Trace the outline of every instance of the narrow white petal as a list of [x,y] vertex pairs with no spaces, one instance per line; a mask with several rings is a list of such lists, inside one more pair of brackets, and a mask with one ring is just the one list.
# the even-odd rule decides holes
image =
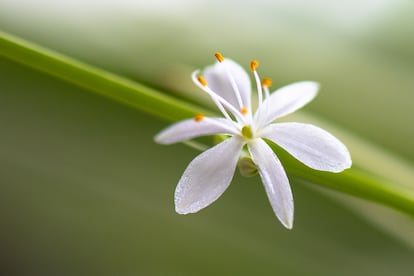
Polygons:
[[182,176],[175,190],[175,204],[176,212],[182,214],[195,213],[209,205],[220,197],[230,184],[232,179],[243,144],[242,140],[236,137],[232,137],[197,156],[188,166]]
[[248,149],[255,164],[256,164],[270,202],[275,213],[278,218],[285,227],[289,229],[293,228],[293,216],[294,212],[293,197],[287,176],[279,160],[269,146],[261,139],[256,139],[255,141],[248,144]]
[[155,136],[155,142],[162,144],[170,144],[187,140],[198,137],[207,135],[220,134],[237,134],[237,130],[233,122],[225,119],[219,118],[211,118],[205,117],[200,121],[196,121],[192,119],[185,120],[174,124],[168,127]]
[[262,132],[262,136],[271,140],[283,148],[300,161],[311,168],[318,170],[334,172],[340,172],[350,167],[352,163],[349,152],[344,144],[332,135],[326,131],[313,125],[300,123],[280,123],[267,126]]
[[226,58],[223,62],[215,64],[206,68],[203,73],[204,77],[207,82],[209,87],[216,93],[221,96],[225,99],[240,111],[240,107],[230,77],[232,77],[236,85],[241,97],[243,105],[249,109],[250,109],[251,89],[251,84],[250,79],[248,75],[241,66],[232,60]]
[[288,85],[281,88],[272,93],[262,104],[257,111],[255,115],[255,119],[256,123],[259,128],[264,126],[280,117],[284,116],[293,112],[302,107],[312,100],[316,95],[319,88],[319,84],[314,82],[306,81],[304,82],[299,82]]

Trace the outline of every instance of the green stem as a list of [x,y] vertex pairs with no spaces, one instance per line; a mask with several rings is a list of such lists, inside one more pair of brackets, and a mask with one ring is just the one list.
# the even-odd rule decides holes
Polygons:
[[306,180],[310,180],[310,181],[337,191],[343,192],[352,195],[371,201],[380,203],[402,211],[414,217],[414,194],[411,190],[382,181],[360,170],[353,168],[350,169],[341,173],[340,178],[337,174],[322,172],[314,172],[311,174],[305,170],[301,170],[292,166],[288,166],[287,170],[290,174],[298,176],[303,179],[306,175]]
[[161,93],[155,90],[127,79],[89,65],[83,63],[66,56],[38,46],[0,31],[0,55],[7,58],[51,75],[84,88],[128,105],[150,114],[169,121],[176,121],[185,118],[191,117],[200,112],[207,113],[200,108],[178,100]]
[[287,171],[289,176],[297,177],[337,191],[342,192],[368,200],[382,204],[404,212],[414,217],[414,191],[400,185],[382,180],[358,168],[354,164],[352,168],[340,173],[333,173],[313,170],[303,164],[295,159],[285,151],[273,143],[269,143],[280,159]]
[[[0,32],[0,56],[4,57],[33,68],[107,97],[131,106],[142,111],[169,121],[175,121],[193,116],[199,112],[209,113],[199,107],[183,102],[137,83],[54,52],[4,33]],[[389,206],[414,216],[414,193],[394,183],[379,180],[356,168],[351,169],[339,174],[314,171],[306,167],[279,149],[275,147],[289,174],[302,178],[332,189]]]

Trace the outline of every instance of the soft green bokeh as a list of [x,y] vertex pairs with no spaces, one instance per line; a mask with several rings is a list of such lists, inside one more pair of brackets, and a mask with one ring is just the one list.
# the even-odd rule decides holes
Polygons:
[[296,201],[296,223],[293,231],[284,230],[274,216],[258,179],[237,177],[230,189],[218,202],[198,215],[180,216],[174,213],[172,197],[175,184],[186,164],[196,153],[183,146],[165,148],[152,143],[152,136],[164,125],[116,104],[8,62],[1,61],[1,74],[9,83],[3,87],[14,93],[2,93],[1,110],[1,124],[4,131],[1,137],[2,190],[0,203],[3,220],[1,240],[10,268],[30,274],[127,273],[162,275],[206,275],[286,273],[293,275],[321,275],[325,274],[350,275],[357,266],[361,274],[388,275],[394,271],[409,271],[411,267],[411,250],[395,241],[332,201],[297,183],[292,183]]
[[[180,216],[174,213],[173,194],[176,183],[186,165],[198,153],[182,145],[165,147],[154,144],[151,137],[167,124],[6,60],[0,58],[0,217],[0,242],[5,262],[2,268],[28,275],[43,274],[226,275],[411,275],[413,252],[407,241],[414,239],[409,233],[402,237],[380,226],[369,212],[362,216],[357,209],[345,209],[342,201],[309,188],[309,184],[292,182],[295,200],[295,226],[293,231],[284,230],[274,216],[258,178],[243,178],[237,175],[230,188],[215,204],[196,215]],[[340,128],[349,129],[409,161],[414,160],[413,97],[414,50],[412,13],[414,5],[408,1],[354,1],[332,4],[320,0],[314,5],[299,1],[291,5],[285,1],[245,3],[193,2],[178,1],[148,10],[121,8],[111,10],[95,3],[88,8],[77,2],[68,8],[46,1],[28,1],[29,5],[5,0],[0,6],[0,28],[107,69],[186,97],[182,92],[198,93],[189,81],[188,74],[192,69],[213,62],[212,52],[218,50],[246,64],[254,57],[261,61],[260,73],[273,78],[276,87],[296,80],[311,79],[322,83],[321,95],[305,109],[322,116]],[[402,223],[399,229],[411,229]]]

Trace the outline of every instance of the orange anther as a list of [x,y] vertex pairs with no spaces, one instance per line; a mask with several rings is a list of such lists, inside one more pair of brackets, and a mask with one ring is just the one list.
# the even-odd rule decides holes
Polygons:
[[199,122],[203,120],[204,119],[204,115],[200,114],[199,114],[195,116],[194,119],[196,122]]
[[246,115],[248,113],[248,109],[246,107],[242,107],[244,108],[240,108],[242,109],[240,110],[243,115]]
[[216,58],[219,62],[223,62],[224,61],[224,57],[223,56],[220,52],[217,52],[214,54]]
[[253,60],[252,62],[251,60],[250,68],[251,66],[251,71],[256,71],[256,69],[259,65],[259,62],[257,60]]
[[197,78],[201,85],[203,86],[207,86],[207,82],[204,78],[204,77],[200,75],[201,76],[197,76],[199,77]]
[[272,84],[272,80],[269,78],[264,78],[262,81],[262,86],[265,87],[270,87]]

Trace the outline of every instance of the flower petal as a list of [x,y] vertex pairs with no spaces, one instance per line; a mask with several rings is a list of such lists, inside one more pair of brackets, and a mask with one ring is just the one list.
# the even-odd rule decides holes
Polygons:
[[[251,85],[250,78],[241,66],[232,60],[227,58],[220,62],[206,68],[203,73],[204,77],[212,91],[221,96],[231,104],[238,110],[243,107],[250,109]],[[243,106],[239,105],[236,95],[237,92],[233,89],[232,82],[231,78],[233,78],[233,85],[235,85],[239,91]]]
[[216,134],[237,134],[237,130],[234,124],[230,121],[225,119],[219,118],[210,118],[206,117],[197,122],[195,119],[190,119],[179,122],[172,125],[165,129],[155,136],[155,142],[162,144],[170,144],[187,140],[197,137],[202,136]]
[[290,153],[294,157],[306,165],[314,169],[318,170],[334,172],[340,172],[350,167],[352,163],[349,152],[344,144],[328,132],[311,124],[295,123],[280,123],[267,126],[262,132],[262,137],[270,139]]
[[197,156],[188,166],[182,176],[175,190],[175,204],[176,212],[182,214],[194,213],[214,202],[227,188],[232,180],[238,159],[242,148],[244,144],[242,140],[236,137],[233,137],[226,140]]
[[281,117],[291,113],[302,107],[312,100],[316,95],[319,88],[319,84],[314,82],[308,81],[303,82],[299,82],[288,85],[281,88],[272,93],[263,103],[258,109],[255,115],[255,120],[258,127],[260,128],[277,119]]
[[291,229],[293,225],[293,215],[294,211],[293,198],[288,179],[284,170],[279,160],[269,146],[261,139],[256,139],[255,141],[248,144],[248,148],[252,158],[255,163],[256,164],[270,202],[277,217],[286,228]]

